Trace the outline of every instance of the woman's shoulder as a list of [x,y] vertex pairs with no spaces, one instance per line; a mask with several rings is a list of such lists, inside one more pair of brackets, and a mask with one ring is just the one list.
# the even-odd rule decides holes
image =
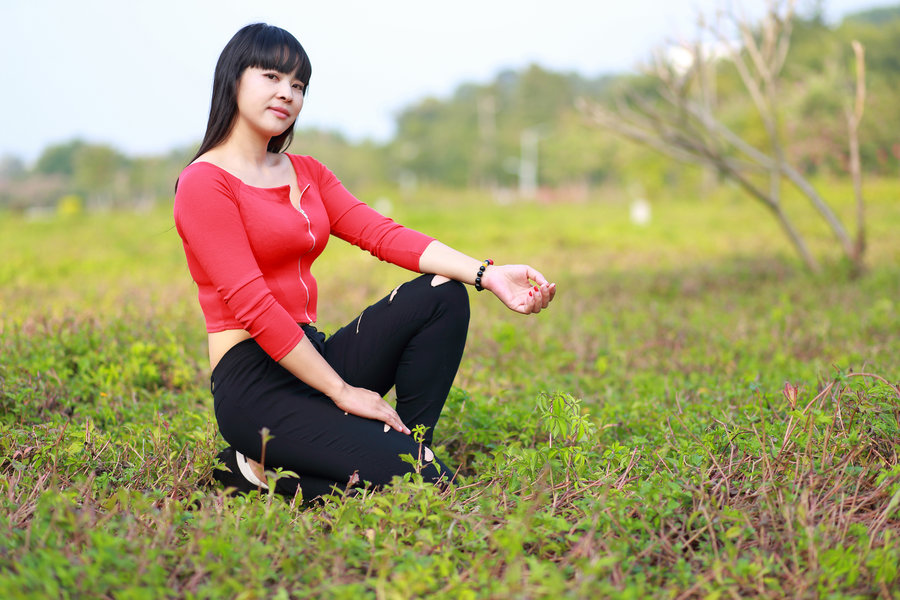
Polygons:
[[285,152],[284,153],[295,167],[295,168],[299,166],[308,170],[314,170],[319,171],[327,168],[323,163],[311,156],[307,155],[294,154]]
[[182,176],[187,173],[203,174],[208,177],[213,177],[217,175],[222,176],[230,175],[228,169],[223,165],[221,160],[214,153],[208,152],[197,157],[182,170]]
[[218,165],[211,162],[198,159],[192,162],[183,168],[180,175],[180,180],[189,177],[194,178],[205,177],[228,176],[227,171]]
[[208,207],[211,202],[218,206],[220,202],[226,199],[234,203],[239,195],[240,182],[226,170],[214,163],[197,159],[186,166],[179,175],[174,201],[175,213],[194,207],[190,210],[204,210],[200,207]]
[[318,185],[327,187],[333,183],[337,179],[332,171],[323,163],[311,156],[285,153],[289,158],[298,176],[305,176],[318,182]]
[[196,159],[186,166],[181,172],[179,176],[179,189],[184,182],[193,185],[226,184],[230,183],[237,178],[221,165],[208,158],[201,156]]

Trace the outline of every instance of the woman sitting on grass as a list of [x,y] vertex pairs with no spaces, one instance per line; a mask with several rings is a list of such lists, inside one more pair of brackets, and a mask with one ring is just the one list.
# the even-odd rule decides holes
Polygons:
[[[435,484],[453,475],[427,448],[464,350],[469,315],[468,296],[462,283],[489,290],[510,309],[525,314],[540,312],[553,298],[557,287],[527,265],[499,265],[475,260],[427,236],[401,226],[354,198],[327,168],[311,157],[286,154],[312,71],[305,50],[291,34],[274,26],[255,24],[241,29],[224,48],[215,70],[211,108],[206,133],[196,157],[181,173],[176,189],[174,217],[207,326],[215,414],[221,434],[230,446],[218,456],[229,470],[215,470],[215,479],[242,492],[267,487],[263,468],[284,468],[300,477],[278,479],[276,492],[293,496],[299,486],[306,500],[352,485],[383,485],[414,468],[399,456],[421,454],[409,428],[425,426],[422,475]],[[396,265],[425,274],[398,287],[329,338],[316,330],[317,287],[310,268],[323,249],[332,234]],[[382,398],[395,385],[397,409]]]

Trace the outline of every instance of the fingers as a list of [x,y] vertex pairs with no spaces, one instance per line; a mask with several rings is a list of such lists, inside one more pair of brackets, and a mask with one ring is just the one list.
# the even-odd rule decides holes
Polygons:
[[391,424],[385,423],[383,427],[384,434],[393,429],[399,432],[408,435],[412,433],[403,423],[398,420],[398,424]]
[[495,268],[497,273],[506,273],[506,285],[493,287],[492,291],[512,310],[523,314],[535,314],[546,308],[556,295],[557,285],[548,281],[542,273],[527,265],[506,265]]
[[556,291],[556,283],[550,283],[538,270],[526,265],[527,274],[530,281],[534,281],[537,284],[532,291],[532,295],[535,299],[535,304],[540,304],[540,308],[532,312],[539,312],[540,309],[546,308],[555,295]]
[[553,284],[540,285],[542,308],[547,308],[550,302],[554,298],[556,286],[555,283]]
[[556,284],[544,284],[532,286],[528,293],[528,299],[525,303],[523,312],[527,314],[535,314],[548,307],[549,304],[555,295],[556,289]]
[[544,308],[546,308],[548,300],[545,297],[542,286],[534,286],[533,291],[534,304],[533,313],[536,314],[540,312]]
[[386,414],[381,420],[385,422],[384,429],[385,434],[391,429],[393,429],[408,436],[411,432],[405,425],[400,418],[398,412],[385,401],[379,397],[384,406]]
[[552,282],[549,286],[549,296],[551,301],[555,296],[557,288],[557,284]]
[[396,422],[391,424],[385,423],[385,433],[392,428],[401,433],[406,435],[410,435],[411,431],[401,421],[398,416],[395,421]]
[[394,408],[375,392],[361,388],[350,388],[350,396],[343,399],[338,405],[346,414],[350,413],[360,417],[376,420],[384,423],[384,432],[387,433],[391,428],[407,435],[412,433],[405,425]]
[[549,285],[549,283],[545,277],[538,271],[529,266],[526,266],[526,270],[528,279],[535,282],[541,286]]

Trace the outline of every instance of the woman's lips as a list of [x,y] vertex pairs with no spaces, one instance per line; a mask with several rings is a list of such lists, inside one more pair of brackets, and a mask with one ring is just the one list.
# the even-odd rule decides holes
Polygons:
[[282,108],[278,107],[272,107],[268,108],[281,118],[285,119],[290,117],[290,113],[286,110]]

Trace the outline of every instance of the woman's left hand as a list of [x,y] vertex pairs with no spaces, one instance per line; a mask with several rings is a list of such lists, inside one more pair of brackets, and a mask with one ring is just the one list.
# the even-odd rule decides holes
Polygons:
[[524,314],[537,313],[546,308],[553,299],[556,292],[556,284],[548,282],[541,273],[527,265],[492,265],[487,268],[482,278],[482,286],[496,295],[511,310]]

